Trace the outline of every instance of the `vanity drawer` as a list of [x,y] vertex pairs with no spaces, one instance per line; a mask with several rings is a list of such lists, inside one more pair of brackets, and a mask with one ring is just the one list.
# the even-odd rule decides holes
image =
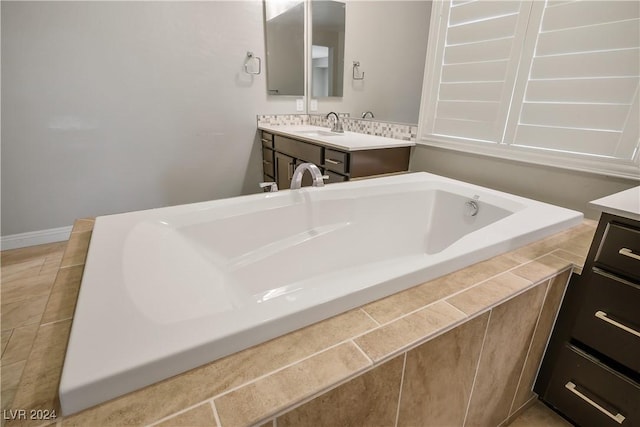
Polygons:
[[315,145],[299,141],[276,135],[274,139],[274,146],[277,151],[287,154],[298,159],[318,165],[322,165],[322,147]]
[[348,180],[348,177],[337,173],[332,172],[328,170],[325,170],[325,175],[329,177],[324,181],[326,184],[339,182],[343,182]]
[[335,150],[331,149],[325,149],[324,162],[324,167],[329,170],[343,174],[348,174],[348,153]]
[[638,384],[619,374],[570,344],[566,344],[563,348],[559,357],[552,376],[546,400],[579,425],[584,427],[595,426],[637,426],[640,421],[640,388]]
[[263,147],[266,147],[273,148],[273,143],[274,135],[268,132],[264,131],[262,131],[261,136],[261,140]]
[[640,282],[640,231],[636,229],[612,223],[608,223],[602,241],[595,258],[595,265],[601,268],[612,271]]
[[586,285],[585,298],[574,325],[572,336],[578,340],[620,363],[640,373],[640,286],[616,278],[596,270],[591,275]]
[[271,176],[275,176],[274,171],[275,173],[274,160],[274,151],[269,148],[263,147],[262,151],[263,155],[263,170],[264,174]]

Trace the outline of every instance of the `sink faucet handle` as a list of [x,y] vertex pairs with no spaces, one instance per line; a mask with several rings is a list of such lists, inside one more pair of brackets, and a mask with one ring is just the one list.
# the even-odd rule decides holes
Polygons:
[[276,183],[274,182],[263,182],[259,183],[259,185],[260,188],[264,189],[268,188],[269,190],[267,191],[272,192],[276,192],[278,191],[278,187]]
[[333,125],[331,131],[333,132],[342,133],[344,132],[342,123],[337,113],[333,112],[328,113],[326,117],[329,121],[332,114],[335,118],[335,121]]

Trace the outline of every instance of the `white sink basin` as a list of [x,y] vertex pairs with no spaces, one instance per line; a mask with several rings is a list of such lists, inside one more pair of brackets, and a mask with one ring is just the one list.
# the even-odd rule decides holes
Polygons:
[[305,130],[303,131],[296,131],[296,133],[311,137],[333,136],[341,136],[344,134],[340,133],[337,133],[328,131],[318,130]]

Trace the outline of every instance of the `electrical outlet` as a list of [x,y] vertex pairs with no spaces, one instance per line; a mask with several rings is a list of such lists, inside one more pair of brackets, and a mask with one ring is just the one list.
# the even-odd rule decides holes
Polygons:
[[304,99],[302,98],[298,99],[296,99],[296,111],[304,111]]
[[310,110],[313,111],[317,111],[318,109],[318,103],[317,99],[312,99],[310,103]]

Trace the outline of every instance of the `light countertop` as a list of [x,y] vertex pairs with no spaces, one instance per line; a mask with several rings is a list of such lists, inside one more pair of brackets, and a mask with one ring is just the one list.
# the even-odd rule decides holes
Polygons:
[[[337,149],[347,151],[353,151],[415,146],[415,142],[353,132],[347,131],[343,133],[333,133],[330,132],[330,128],[306,125],[258,125],[258,129],[267,131],[272,133]],[[302,132],[315,132],[321,133],[318,135],[307,135]],[[330,135],[321,134],[323,133],[331,133]]]
[[639,186],[592,201],[588,204],[604,212],[640,221],[640,186]]

